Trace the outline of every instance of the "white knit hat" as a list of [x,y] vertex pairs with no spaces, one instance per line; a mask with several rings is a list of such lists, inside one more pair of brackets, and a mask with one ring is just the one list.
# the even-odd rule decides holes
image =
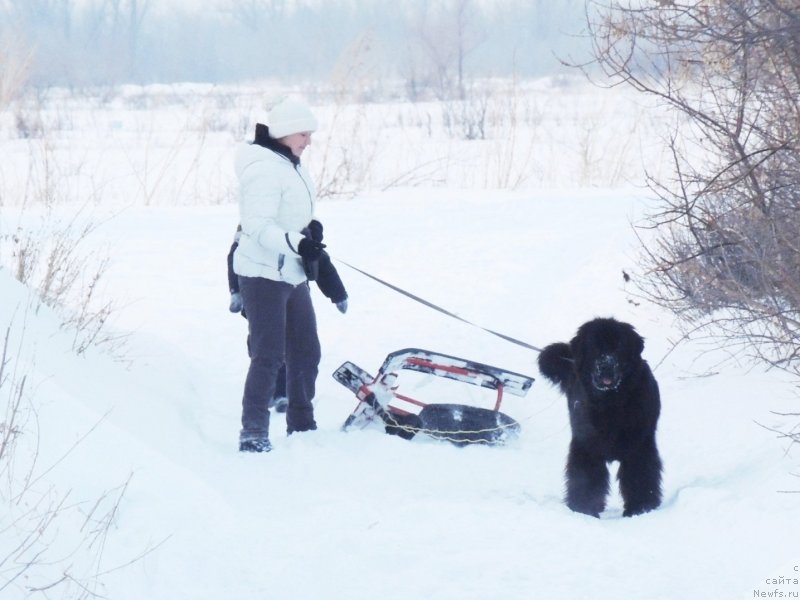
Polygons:
[[318,127],[318,122],[306,103],[300,100],[284,96],[276,102],[268,103],[267,124],[269,128],[270,136],[277,139],[299,132],[314,132]]

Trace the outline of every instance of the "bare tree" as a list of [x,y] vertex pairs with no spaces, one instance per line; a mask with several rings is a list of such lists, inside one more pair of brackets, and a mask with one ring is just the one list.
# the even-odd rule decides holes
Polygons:
[[729,347],[735,345],[762,360],[800,375],[800,85],[800,5],[790,0],[662,0],[637,3],[589,3],[588,19],[596,62],[615,84],[624,83],[665,103],[679,115],[669,142],[674,164],[674,177],[669,180],[649,180],[660,201],[660,210],[648,220],[655,233],[646,250],[646,272],[639,282],[642,290],[653,300],[680,315],[691,331],[708,333]]
[[26,49],[18,37],[0,32],[0,110],[4,109],[23,92],[29,76],[34,53],[30,50]]
[[411,53],[411,63],[405,71],[416,80],[408,83],[411,90],[419,87],[419,78],[431,85],[437,98],[442,100],[451,99],[465,100],[467,88],[466,60],[469,54],[478,47],[485,35],[476,26],[479,15],[474,0],[452,0],[444,3],[423,3],[413,16],[407,28],[414,34],[410,37],[416,48]]
[[230,15],[236,22],[255,33],[259,32],[270,20],[275,20],[281,18],[284,14],[286,10],[286,0],[232,0],[229,5],[221,9],[223,13]]
[[135,76],[137,61],[138,49],[145,16],[149,8],[149,0],[128,0],[127,13],[128,11],[127,26],[129,73]]
[[125,67],[128,77],[135,76],[137,68],[137,58],[143,27],[144,19],[149,9],[150,4],[149,0],[104,0],[99,6],[97,15],[92,19],[95,27],[99,26],[104,29],[109,41],[116,52],[121,52],[125,59]]

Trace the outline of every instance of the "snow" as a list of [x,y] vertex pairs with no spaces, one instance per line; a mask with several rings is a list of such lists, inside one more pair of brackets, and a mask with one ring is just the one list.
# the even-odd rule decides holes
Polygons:
[[[689,343],[670,351],[679,331],[669,314],[636,298],[621,273],[636,271],[637,241],[632,227],[649,207],[646,192],[633,188],[468,190],[451,187],[397,188],[319,204],[330,254],[439,305],[472,322],[538,346],[570,339],[581,322],[600,315],[632,322],[646,339],[645,353],[659,381],[664,405],[657,438],[665,465],[663,506],[655,512],[625,520],[616,490],[600,520],[570,512],[561,501],[569,428],[564,398],[537,374],[535,353],[419,305],[337,262],[351,299],[345,316],[315,289],[314,297],[323,352],[316,399],[318,431],[286,437],[282,415],[272,415],[273,453],[244,456],[237,452],[241,393],[247,366],[245,320],[229,313],[224,263],[237,221],[237,206],[131,206],[117,211],[93,233],[92,243],[111,250],[106,293],[121,303],[113,328],[129,337],[125,361],[93,348],[78,357],[57,314],[33,301],[28,290],[0,269],[0,324],[11,327],[10,360],[17,378],[27,373],[24,430],[16,452],[21,465],[36,453],[34,499],[67,496],[70,510],[55,522],[54,564],[1,590],[1,600],[23,598],[27,589],[59,578],[67,564],[87,578],[107,572],[91,584],[98,595],[116,600],[251,598],[291,599],[526,598],[659,599],[754,598],[765,592],[800,598],[799,512],[797,491],[797,452],[764,427],[787,427],[772,411],[797,412],[794,383],[785,375],[723,360],[725,353]],[[329,375],[346,359],[374,373],[389,352],[415,346],[531,375],[537,379],[526,398],[505,397],[502,410],[522,424],[522,437],[506,447],[458,447],[433,441],[406,441],[371,430],[343,433],[339,428],[358,401]],[[69,546],[97,522],[108,524],[99,555],[95,544],[69,555]],[[8,518],[1,516],[0,559],[7,555],[23,527],[8,529]],[[5,207],[3,221],[13,224],[23,212]],[[12,475],[3,474],[3,505]],[[0,587],[11,571],[0,564]],[[9,501],[9,518],[22,512]]]

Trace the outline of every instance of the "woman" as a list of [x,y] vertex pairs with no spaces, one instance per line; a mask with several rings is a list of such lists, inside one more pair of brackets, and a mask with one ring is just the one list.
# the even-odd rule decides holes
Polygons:
[[[341,279],[328,254],[323,251],[318,262],[318,270],[316,278],[316,282],[319,289],[336,307],[343,314],[347,312],[348,304],[348,295]],[[234,236],[234,240],[227,255],[227,278],[230,295],[229,311],[233,313],[239,313],[246,318],[246,312],[243,308],[242,299],[239,286],[239,279],[233,269],[233,258],[239,243],[242,229],[238,226]],[[285,413],[288,406],[288,401],[286,389],[286,370],[285,365],[280,369],[277,377],[275,391],[268,404],[269,408],[279,413]],[[311,233],[313,240],[315,234]]]
[[288,403],[286,415],[287,433],[317,429],[312,402],[320,357],[320,347],[305,267],[319,259],[323,252],[322,225],[314,219],[315,193],[312,181],[300,162],[300,157],[318,126],[316,119],[306,104],[297,99],[283,98],[268,113],[268,126],[257,123],[254,143],[241,146],[236,155],[235,168],[240,185],[240,220],[242,231],[233,259],[233,268],[238,277],[243,306],[248,318],[250,365],[245,383],[239,449],[245,452],[270,452],[268,401],[273,397],[279,370],[286,364]]

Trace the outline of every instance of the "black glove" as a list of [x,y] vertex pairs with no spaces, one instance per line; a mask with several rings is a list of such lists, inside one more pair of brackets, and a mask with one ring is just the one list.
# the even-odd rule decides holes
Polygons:
[[320,257],[326,245],[320,242],[307,237],[301,240],[298,245],[298,254],[307,261],[317,261]]
[[315,220],[311,220],[307,227],[311,238],[317,242],[321,242],[323,239],[323,225],[319,221]]

